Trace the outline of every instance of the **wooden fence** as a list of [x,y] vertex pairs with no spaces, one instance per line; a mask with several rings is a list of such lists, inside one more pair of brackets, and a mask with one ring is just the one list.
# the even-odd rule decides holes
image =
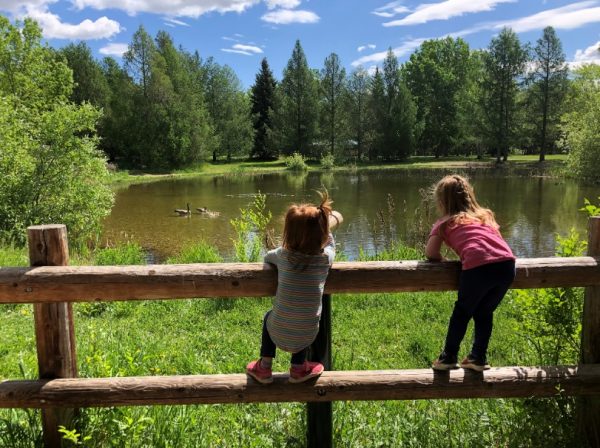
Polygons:
[[580,430],[591,446],[600,446],[600,216],[589,220],[588,257],[519,259],[513,288],[586,287],[583,318],[581,363],[577,366],[500,367],[481,373],[467,371],[435,372],[431,370],[333,371],[331,363],[331,294],[410,291],[456,290],[460,265],[455,262],[432,263],[423,261],[355,262],[334,263],[327,281],[320,332],[310,351],[311,359],[323,362],[328,370],[316,381],[303,384],[287,384],[287,375],[276,373],[273,385],[260,385],[241,374],[110,378],[77,378],[77,371],[72,302],[188,298],[262,297],[275,294],[276,271],[263,263],[82,267],[69,267],[66,228],[61,225],[36,226],[28,228],[30,268],[0,268],[0,303],[33,303],[40,380],[8,380],[0,382],[0,408],[41,408],[45,447],[61,447],[58,425],[69,425],[76,408],[87,407],[176,404],[274,402],[308,402],[307,445],[311,447],[332,447],[332,400],[387,400],[451,398],[540,397],[555,396],[559,388],[562,394],[579,396]]

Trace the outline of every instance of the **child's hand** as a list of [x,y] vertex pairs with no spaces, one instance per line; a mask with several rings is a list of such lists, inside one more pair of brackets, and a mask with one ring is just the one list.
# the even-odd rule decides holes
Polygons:
[[329,229],[332,230],[338,226],[343,222],[343,217],[340,212],[333,210],[329,216]]

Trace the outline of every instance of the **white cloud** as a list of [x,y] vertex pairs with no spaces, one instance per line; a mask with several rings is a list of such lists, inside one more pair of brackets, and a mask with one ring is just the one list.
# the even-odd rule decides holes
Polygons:
[[267,5],[268,9],[274,9],[279,8],[288,9],[292,9],[300,5],[301,4],[301,0],[264,0]]
[[84,40],[110,38],[121,31],[121,27],[119,23],[104,16],[94,21],[86,19],[78,24],[72,24],[61,22],[60,17],[46,10],[42,6],[42,9],[34,8],[28,8],[27,15],[37,21],[42,28],[44,37],[49,38],[79,40]]
[[375,49],[376,47],[376,45],[374,44],[366,44],[368,45],[363,45],[358,47],[357,50],[359,52],[361,52],[367,49]]
[[233,49],[231,48],[221,48],[221,51],[231,53],[240,54],[250,56],[254,55],[253,54],[253,53],[246,51]]
[[556,29],[575,29],[588,24],[600,22],[600,7],[598,7],[598,1],[582,1],[561,7],[544,11],[528,16],[511,20],[482,23],[470,28],[450,34],[453,37],[460,37],[488,30],[499,31],[505,27],[510,28],[518,33],[542,29],[548,26],[552,26]]
[[99,49],[99,53],[110,56],[116,56],[121,57],[128,49],[128,45],[124,43],[110,43],[105,46]]
[[[392,49],[392,52],[398,57],[404,56],[420,46],[427,38],[418,38],[416,39],[408,40],[398,47]],[[351,63],[352,66],[355,67],[363,65],[368,64],[378,63],[383,61],[387,55],[387,50],[385,51],[379,52],[359,58]]]
[[412,25],[425,23],[435,20],[447,20],[453,17],[465,15],[463,14],[491,11],[495,9],[496,5],[503,3],[513,3],[518,0],[447,0],[437,3],[425,3],[418,6],[414,12],[401,19],[382,24],[387,27]]
[[176,25],[188,27],[190,26],[189,24],[180,20],[170,17],[167,17],[163,20],[165,20],[167,25],[174,26]]
[[264,53],[262,49],[256,46],[240,44],[236,44],[232,46],[232,49],[239,50],[256,54]]
[[371,13],[380,17],[389,18],[396,16],[394,15],[410,12],[410,9],[402,5],[403,1],[393,1],[388,3],[381,7],[375,9],[375,10]]
[[574,61],[569,63],[570,68],[575,69],[580,67],[586,64],[596,64],[600,65],[600,40],[594,44],[590,46],[583,50],[579,49],[575,52]]
[[223,13],[232,12],[236,12],[240,13],[260,2],[262,0],[178,0],[174,1],[154,0],[71,0],[74,6],[79,9],[91,8],[99,10],[112,9],[122,10],[131,15],[142,13],[149,13],[160,14],[171,17],[187,17],[196,18],[204,14],[211,12],[218,12]]
[[300,10],[293,10],[282,9],[270,12],[269,12],[262,16],[261,19],[266,22],[283,25],[294,23],[300,23],[304,24],[309,23],[315,23],[319,21],[320,17],[312,11]]

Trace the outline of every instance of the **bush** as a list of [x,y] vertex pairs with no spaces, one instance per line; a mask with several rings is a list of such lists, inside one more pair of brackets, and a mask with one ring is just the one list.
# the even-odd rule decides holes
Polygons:
[[306,165],[304,157],[298,153],[294,153],[285,159],[286,169],[293,171],[304,171],[308,170],[308,166]]
[[321,159],[321,167],[325,170],[330,170],[334,168],[335,166],[335,159],[333,155],[331,154],[325,154]]

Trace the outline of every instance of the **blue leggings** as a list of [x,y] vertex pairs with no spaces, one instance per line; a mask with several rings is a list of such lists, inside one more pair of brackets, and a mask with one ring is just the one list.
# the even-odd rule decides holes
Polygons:
[[469,321],[473,318],[475,327],[473,344],[470,355],[481,360],[485,360],[493,325],[493,313],[504,297],[515,276],[515,260],[509,260],[500,262],[483,265],[475,268],[462,271],[460,275],[458,295],[450,321],[444,349],[447,355],[454,356],[458,354],[460,345],[465,335]]
[[[268,331],[267,326],[267,319],[271,312],[271,310],[265,314],[263,322],[262,336],[260,354],[261,357],[267,357],[274,358],[276,353],[276,345],[272,340]],[[296,353],[292,354],[291,359],[291,364],[303,364],[306,359],[308,347]]]

